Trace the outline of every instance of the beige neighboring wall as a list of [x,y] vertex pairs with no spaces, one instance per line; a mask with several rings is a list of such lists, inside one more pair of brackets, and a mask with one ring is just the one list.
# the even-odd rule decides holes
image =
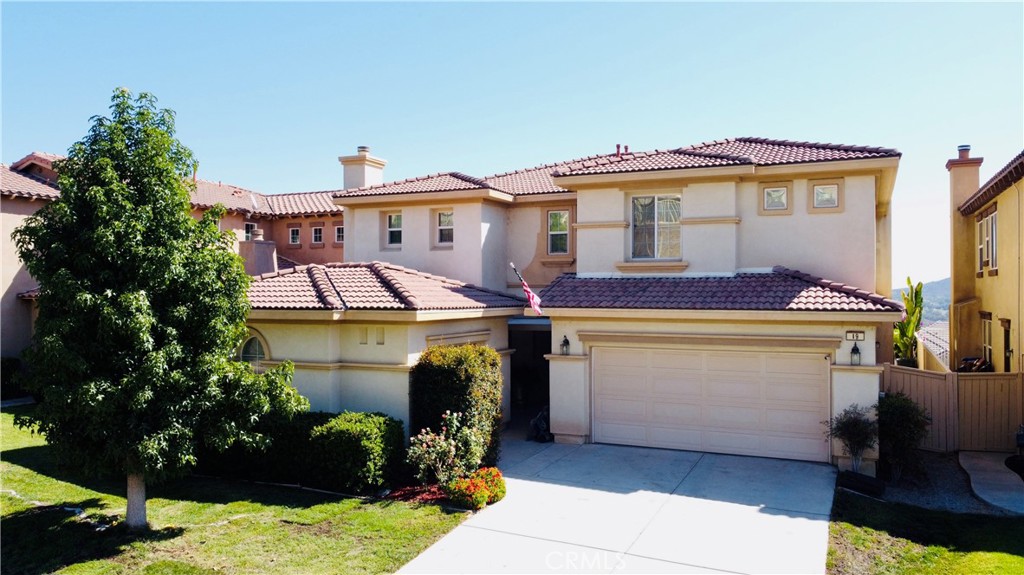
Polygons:
[[30,344],[32,335],[32,308],[29,302],[17,299],[17,294],[35,288],[37,284],[18,257],[16,247],[11,237],[14,230],[22,224],[27,216],[32,214],[48,203],[43,200],[31,201],[25,198],[5,196],[0,201],[0,226],[4,240],[2,244],[2,266],[0,266],[0,284],[2,291],[0,298],[0,314],[3,318],[3,324],[0,328],[0,357],[18,357],[25,348]]
[[[514,263],[532,288],[536,291],[548,285],[562,273],[576,272],[576,236],[578,231],[575,227],[575,200],[561,200],[551,202],[537,202],[516,204],[509,210],[508,225],[508,234],[509,241],[507,247],[509,260]],[[570,213],[568,237],[569,254],[548,254],[547,220],[548,212],[555,210],[564,210]],[[521,293],[520,284],[514,273],[508,268],[507,285],[513,293]]]
[[[259,223],[259,227],[264,227],[269,233],[265,232],[265,238],[275,242],[278,255],[302,264],[319,264],[345,261],[345,243],[334,243],[334,225],[344,225],[344,217],[340,214],[322,216],[304,217],[281,217]],[[312,242],[313,227],[323,227],[323,242],[317,245]],[[300,241],[298,245],[290,244],[290,229],[295,227],[300,230]],[[346,241],[349,237],[349,231],[346,227],[345,231]]]

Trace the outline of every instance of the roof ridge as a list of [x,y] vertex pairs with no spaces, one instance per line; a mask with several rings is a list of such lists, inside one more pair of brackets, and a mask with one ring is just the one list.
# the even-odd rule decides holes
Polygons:
[[379,261],[375,261],[365,265],[386,284],[389,289],[397,295],[402,302],[404,306],[415,309],[419,308],[419,303],[416,297],[396,278],[392,272],[396,267],[402,271],[406,271],[406,269],[399,266],[392,266]]
[[325,268],[320,265],[312,264],[306,267],[306,272],[319,299],[328,307],[332,309],[344,309],[344,304],[338,296],[339,294],[336,288],[326,272]]
[[730,140],[751,143],[759,143],[772,145],[791,146],[810,148],[820,148],[836,150],[872,152],[890,152],[894,153],[899,152],[895,149],[876,146],[871,146],[844,144],[838,144],[818,142],[789,140],[781,140],[762,137],[738,137]]
[[592,160],[607,156],[612,156],[615,154],[598,154],[569,160],[544,164],[532,167],[500,173],[496,173],[483,178],[484,180],[503,177],[513,175],[555,167],[580,162]]
[[791,269],[781,265],[777,265],[772,267],[772,272],[787,276],[821,286],[822,287],[863,298],[876,303],[893,306],[900,310],[905,310],[902,304],[884,296],[858,287],[847,284],[826,279],[821,277]]
[[669,150],[668,153],[672,153],[702,157],[717,158],[731,160],[748,163],[755,163],[754,158],[748,155],[743,155],[729,154],[718,152],[710,152],[697,149],[690,150],[682,148],[674,150]]
[[463,179],[472,183],[478,183],[472,181],[472,177],[457,171],[450,171],[446,172],[439,172],[397,180],[376,184],[354,188],[346,188],[330,191],[335,197],[349,193],[372,190],[402,184],[428,180],[429,179],[444,176],[450,176],[459,179]]

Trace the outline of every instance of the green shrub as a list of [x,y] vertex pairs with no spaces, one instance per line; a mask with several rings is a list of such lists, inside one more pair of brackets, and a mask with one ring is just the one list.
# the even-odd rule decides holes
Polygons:
[[878,436],[878,422],[870,418],[868,413],[871,407],[862,407],[857,404],[852,404],[837,415],[830,419],[822,422],[826,427],[825,436],[830,439],[839,439],[844,448],[844,452],[851,456],[853,471],[858,473],[863,451],[875,447]]
[[456,479],[446,485],[445,492],[449,499],[456,505],[465,509],[478,510],[485,507],[489,498],[489,493],[486,483],[480,478],[464,478]]
[[21,370],[22,365],[20,359],[15,357],[5,357],[0,359],[0,398],[5,399],[11,399],[23,397],[28,395],[17,383],[17,377]]
[[478,468],[484,453],[486,438],[481,432],[466,423],[467,418],[460,413],[447,412],[442,416],[440,431],[435,433],[429,427],[411,439],[408,454],[408,461],[413,467],[417,478],[424,484],[437,483],[444,486],[456,479],[464,478]]
[[410,430],[441,429],[442,417],[447,411],[463,413],[469,418],[468,424],[482,433],[488,440],[483,460],[486,465],[495,465],[500,455],[500,446],[502,390],[501,357],[493,348],[471,344],[458,346],[432,346],[426,349],[410,373]]
[[487,503],[492,504],[502,500],[506,494],[506,488],[505,481],[499,469],[495,467],[486,467],[478,470],[471,475],[471,478],[479,479],[483,481],[487,488],[488,492],[488,498]]
[[382,413],[344,412],[328,422],[313,429],[311,434],[312,448],[309,452],[315,471],[309,479],[324,487],[337,490],[363,492],[380,488],[392,481],[399,468],[404,450],[404,430],[403,423]]
[[920,459],[918,448],[927,435],[931,420],[925,409],[901,392],[887,394],[878,402],[878,419],[880,455],[889,463],[891,478],[894,482],[899,481],[903,470],[918,463]]

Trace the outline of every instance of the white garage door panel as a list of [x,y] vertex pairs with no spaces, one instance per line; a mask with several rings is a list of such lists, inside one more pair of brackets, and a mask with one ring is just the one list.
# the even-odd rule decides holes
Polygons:
[[593,438],[599,442],[821,461],[828,461],[828,443],[823,439],[821,421],[828,418],[828,361],[819,353],[785,354],[739,351],[659,350],[634,348],[595,348],[593,353],[594,411]]

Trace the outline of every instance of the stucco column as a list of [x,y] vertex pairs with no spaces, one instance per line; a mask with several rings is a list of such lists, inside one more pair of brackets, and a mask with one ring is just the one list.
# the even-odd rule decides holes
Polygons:
[[588,390],[588,377],[589,355],[565,355],[549,354],[544,357],[549,360],[550,372],[550,429],[557,442],[579,444],[588,442],[590,431],[590,400]]

